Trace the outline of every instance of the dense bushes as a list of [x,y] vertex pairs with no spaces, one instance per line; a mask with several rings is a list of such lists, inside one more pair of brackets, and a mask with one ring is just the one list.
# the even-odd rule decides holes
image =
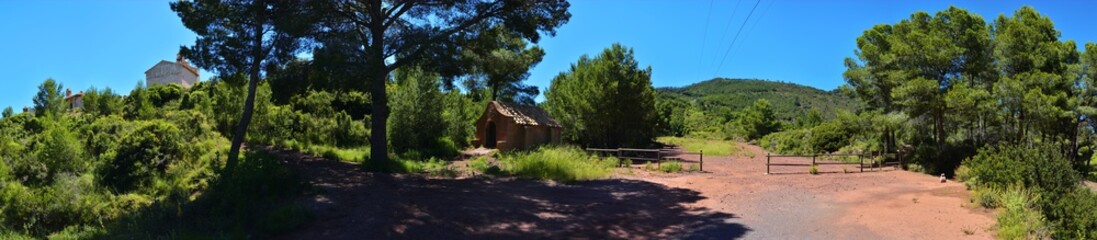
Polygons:
[[975,187],[977,192],[998,191],[998,203],[1006,207],[1006,211],[999,218],[1000,229],[999,233],[1008,236],[1036,237],[1041,236],[1038,228],[1032,228],[1031,224],[1044,224],[1044,222],[1031,222],[1031,219],[1044,219],[1031,211],[1037,210],[1043,215],[1056,238],[1089,238],[1097,235],[1097,206],[1097,194],[1079,185],[1080,177],[1056,145],[1047,143],[1036,143],[1031,145],[1004,145],[980,149],[978,154],[963,163],[970,170],[966,182]]
[[829,153],[837,151],[843,147],[847,146],[852,135],[840,122],[832,121],[811,128],[810,139],[811,148],[816,152],[820,152]]
[[[0,238],[19,237],[76,239],[103,238],[118,231],[109,229],[112,224],[141,212],[151,211],[150,205],[165,209],[160,213],[175,213],[195,199],[218,180],[216,171],[223,165],[228,140],[214,130],[215,122],[202,112],[209,109],[210,102],[194,101],[191,109],[181,109],[179,96],[196,95],[180,88],[156,86],[152,89],[136,89],[124,100],[108,92],[85,104],[106,105],[101,108],[85,112],[71,109],[63,114],[50,114],[38,117],[24,113],[0,119]],[[140,237],[163,236],[165,232],[147,232]],[[125,102],[127,111],[121,111],[119,105]],[[151,101],[150,97],[157,98],[161,107]]]
[[976,181],[977,185],[994,188],[1004,189],[1012,185],[1033,189],[1036,194],[1049,197],[1059,196],[1073,190],[1078,185],[1079,177],[1062,154],[1061,150],[1050,144],[1035,144],[1034,146],[1016,145],[1003,145],[996,147],[988,147],[981,149],[977,155],[967,160],[966,165],[970,166],[972,181]]
[[810,129],[798,129],[794,130],[788,130],[767,135],[759,140],[758,144],[762,147],[770,151],[783,154],[808,154],[813,152],[813,148],[807,140],[811,139],[810,135],[811,133]]
[[163,173],[170,164],[182,157],[181,145],[185,143],[180,130],[174,125],[163,122],[156,121],[152,122],[143,122],[132,132],[123,137],[117,147],[116,154],[104,167],[100,172],[101,181],[107,186],[118,192],[128,192],[140,186],[147,185],[150,178],[157,174]]

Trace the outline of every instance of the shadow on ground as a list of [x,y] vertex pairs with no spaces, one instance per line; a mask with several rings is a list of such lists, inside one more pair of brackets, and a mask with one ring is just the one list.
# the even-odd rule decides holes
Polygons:
[[502,238],[547,238],[640,239],[648,238],[727,239],[740,238],[751,229],[731,221],[734,215],[685,205],[704,199],[697,191],[668,187],[650,182],[618,179],[582,182],[575,184],[559,184],[541,181],[506,179],[429,179],[416,175],[393,175],[362,172],[357,165],[302,156],[289,156],[297,159],[289,162],[311,181],[316,192],[303,200],[315,214],[315,220],[284,238],[291,239],[327,239],[398,238],[425,239]]

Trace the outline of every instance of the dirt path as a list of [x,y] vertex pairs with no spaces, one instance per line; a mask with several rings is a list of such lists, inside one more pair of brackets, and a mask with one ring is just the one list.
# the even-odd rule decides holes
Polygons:
[[[846,174],[842,172],[857,172],[856,164],[846,165],[822,165],[821,172],[833,172],[828,174],[813,175],[807,174],[807,167],[773,167],[771,171],[785,174],[765,175],[765,151],[755,146],[743,145],[743,150],[756,157],[705,158],[705,170],[710,173],[655,177],[643,176],[639,178],[673,187],[697,190],[706,199],[688,205],[735,213],[739,216],[731,221],[753,229],[744,236],[750,239],[954,239],[963,238],[986,239],[993,238],[990,230],[994,223],[993,214],[987,210],[970,208],[967,192],[961,183],[940,183],[936,177],[898,170]],[[776,161],[810,163],[810,159],[785,159]],[[685,155],[684,159],[695,160],[693,156]]]
[[[840,173],[818,175],[798,174],[765,175],[764,151],[754,146],[745,146],[755,157],[705,157],[705,173],[673,174],[623,173],[613,179],[566,185],[542,181],[478,178],[450,179],[431,179],[415,175],[374,174],[361,171],[356,165],[282,152],[312,183],[315,192],[302,200],[314,213],[316,219],[283,239],[424,239],[502,238],[677,239],[896,239],[930,239],[991,238],[992,214],[968,207],[967,193],[959,183],[937,183],[935,177],[901,171],[843,174],[840,165],[828,170]],[[684,155],[685,161],[696,160],[693,156]],[[792,172],[798,169],[774,170]]]

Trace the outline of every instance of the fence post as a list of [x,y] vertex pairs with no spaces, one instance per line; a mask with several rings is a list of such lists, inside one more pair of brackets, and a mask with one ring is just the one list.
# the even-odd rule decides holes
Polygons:
[[767,159],[766,166],[766,173],[767,175],[770,174],[770,153],[767,152],[766,161]]
[[899,160],[899,165],[897,168],[901,170],[905,167],[903,157],[902,150],[900,149],[898,150],[897,151],[897,156]]
[[858,154],[859,166],[860,172],[864,173],[863,168],[863,152],[862,152]]
[[816,159],[817,153],[813,153],[812,158],[812,166],[815,166],[816,164]]
[[700,155],[699,171],[702,172],[703,172],[703,150],[701,150],[699,155]]

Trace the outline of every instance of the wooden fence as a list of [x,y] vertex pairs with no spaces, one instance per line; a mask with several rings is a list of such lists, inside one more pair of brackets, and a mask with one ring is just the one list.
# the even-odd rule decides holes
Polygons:
[[[821,165],[830,165],[853,164],[845,162],[818,162],[817,159],[821,157],[858,157],[858,162],[859,172],[864,172],[865,168],[865,158],[871,159],[868,166],[869,171],[881,171],[883,167],[892,166],[899,168],[903,166],[902,152],[896,152],[894,153],[880,153],[842,154],[823,154],[801,155],[773,155],[767,152],[766,159],[766,175],[771,174],[771,166],[804,166],[809,167]],[[772,163],[771,158],[810,158],[812,163]],[[895,156],[897,161],[886,162],[886,156]],[[885,156],[884,161],[875,161],[875,156]]]
[[[605,154],[609,154],[620,159],[634,161],[643,161],[654,162],[660,165],[662,161],[672,160],[681,160],[680,158],[668,157],[670,151],[666,149],[642,149],[622,148],[610,149],[588,148],[585,150],[592,152]],[[687,152],[678,152],[681,154],[695,154],[699,155],[699,171],[703,171],[703,150],[697,153]]]

